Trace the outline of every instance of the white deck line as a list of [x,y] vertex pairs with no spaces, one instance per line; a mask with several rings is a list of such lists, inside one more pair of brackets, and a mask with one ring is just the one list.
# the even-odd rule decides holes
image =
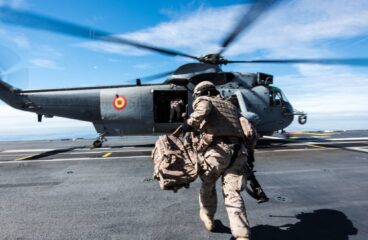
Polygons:
[[336,141],[352,141],[356,140],[367,141],[368,139],[368,137],[359,137],[355,138],[335,138],[327,139],[325,140]]
[[354,167],[339,167],[331,168],[325,167],[327,168],[311,169],[301,169],[289,170],[271,171],[257,171],[256,175],[260,175],[279,174],[285,174],[292,173],[290,174],[299,173],[320,172],[325,172],[325,170],[329,171],[329,170],[333,171],[344,170],[362,169],[367,169],[368,167],[368,166],[358,166]]
[[[316,142],[309,142],[293,143],[287,143],[288,146],[295,146],[312,145],[325,145],[342,144],[349,144],[353,142],[349,141],[334,141],[336,142],[328,141],[318,141]],[[354,141],[354,143],[368,143],[365,141]]]
[[368,153],[368,148],[366,147],[346,147],[345,149],[357,151]]
[[57,149],[16,149],[14,150],[6,150],[1,152],[4,153],[17,153],[32,152],[42,152],[53,151]]
[[104,158],[100,157],[94,158],[70,158],[52,159],[34,160],[18,160],[4,161],[0,161],[0,164],[10,164],[14,163],[18,164],[25,163],[34,163],[51,162],[55,162],[74,161],[83,161],[100,160],[104,161],[109,160],[123,159],[130,158],[149,158],[150,156],[145,155],[147,156],[138,156],[120,157],[112,157]]
[[316,151],[333,150],[340,150],[342,149],[334,148],[311,148],[309,149],[289,149],[273,150],[268,150],[264,151],[260,150],[256,150],[256,153],[262,153],[279,152],[294,152],[311,151]]

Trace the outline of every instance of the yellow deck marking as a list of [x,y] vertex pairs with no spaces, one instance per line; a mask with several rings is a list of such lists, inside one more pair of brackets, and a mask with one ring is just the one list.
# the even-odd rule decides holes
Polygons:
[[327,148],[325,147],[320,145],[314,144],[309,144],[311,145],[307,145],[309,146],[317,148]]
[[292,136],[287,138],[291,139],[300,139],[300,137],[294,136]]
[[301,131],[297,132],[291,132],[288,134],[303,135],[319,136],[331,136],[335,134],[331,132],[320,133],[308,132],[304,132]]
[[112,155],[112,152],[108,152],[106,153],[101,157],[106,158]]
[[29,156],[21,157],[14,160],[18,161],[25,160],[30,158],[34,156],[35,155],[27,155]]

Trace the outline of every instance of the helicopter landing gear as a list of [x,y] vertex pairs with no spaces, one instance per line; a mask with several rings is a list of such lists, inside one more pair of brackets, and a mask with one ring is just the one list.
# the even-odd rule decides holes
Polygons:
[[298,118],[298,120],[299,124],[304,125],[307,121],[307,115],[300,115]]
[[298,115],[298,122],[300,125],[304,125],[307,121],[307,113],[294,109],[293,115]]
[[97,139],[93,142],[93,148],[101,148],[103,144],[103,142],[107,141],[106,136],[105,138],[106,134],[107,133],[101,133]]

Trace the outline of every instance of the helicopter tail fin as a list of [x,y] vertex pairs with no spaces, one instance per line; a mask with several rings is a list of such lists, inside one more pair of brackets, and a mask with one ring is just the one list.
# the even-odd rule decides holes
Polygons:
[[23,99],[19,93],[21,92],[21,90],[17,88],[15,88],[9,84],[0,79],[0,100],[2,100],[6,103],[15,108],[21,108],[21,107],[23,104]]

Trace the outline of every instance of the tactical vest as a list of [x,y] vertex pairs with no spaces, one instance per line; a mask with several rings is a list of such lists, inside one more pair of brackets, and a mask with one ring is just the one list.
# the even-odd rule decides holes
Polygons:
[[237,137],[242,138],[243,134],[239,119],[240,115],[239,110],[231,102],[224,100],[220,97],[206,97],[199,97],[205,99],[211,102],[212,106],[210,114],[206,117],[205,121],[201,125],[201,132],[202,132],[214,135],[216,137]]

